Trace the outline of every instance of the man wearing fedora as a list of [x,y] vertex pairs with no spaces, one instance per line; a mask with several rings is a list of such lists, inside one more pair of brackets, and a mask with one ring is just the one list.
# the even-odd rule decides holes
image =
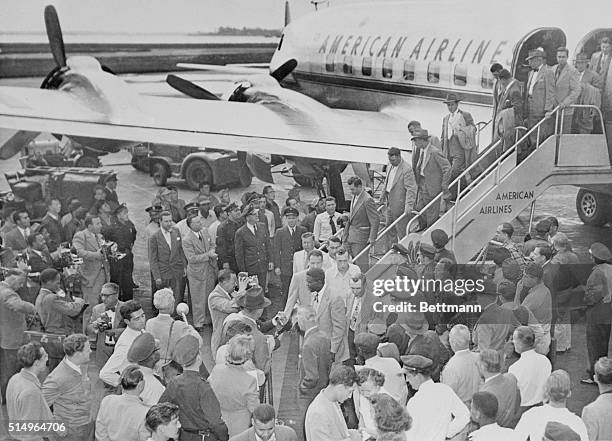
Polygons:
[[[581,86],[581,92],[576,104],[593,105],[599,107],[601,106],[601,92],[602,80],[599,74],[593,71],[588,64],[589,60],[586,54],[580,53],[576,55],[575,64]],[[575,108],[572,126],[572,132],[580,134],[589,134],[593,132],[593,122],[595,114],[594,109]]]
[[415,130],[412,140],[417,147],[418,155],[415,176],[418,188],[417,200],[415,210],[420,211],[426,206],[441,192],[443,192],[443,199],[440,204],[436,203],[426,211],[424,218],[419,219],[421,230],[431,225],[439,218],[441,205],[445,208],[450,195],[448,186],[451,178],[451,165],[440,150],[431,144],[430,139],[430,135],[426,129]]
[[236,263],[239,271],[246,272],[250,275],[257,275],[259,286],[266,287],[267,272],[274,269],[273,262],[273,255],[267,228],[265,224],[257,221],[258,217],[258,210],[249,203],[243,210],[243,215],[246,219],[246,223],[236,231],[234,242]]
[[[543,119],[555,106],[555,77],[550,67],[546,65],[544,49],[538,48],[529,51],[529,55],[526,59],[531,69],[525,89],[525,109],[527,128],[530,129]],[[530,143],[530,147],[522,146],[518,154],[520,160],[524,159],[530,152],[534,150],[538,142],[536,129],[529,137]],[[553,129],[551,121],[547,121],[541,125],[539,142],[543,141],[551,134]]]
[[450,112],[443,118],[441,139],[442,145],[442,151],[451,164],[451,181],[461,174],[473,161],[477,153],[476,138],[476,129],[472,115],[469,112],[459,109],[459,99],[457,94],[448,94],[444,102]]

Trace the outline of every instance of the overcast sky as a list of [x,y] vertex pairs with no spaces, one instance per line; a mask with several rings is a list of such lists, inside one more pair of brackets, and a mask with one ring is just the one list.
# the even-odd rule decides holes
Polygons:
[[[282,28],[284,13],[284,0],[54,0],[4,0],[0,17],[0,33],[25,32],[44,32],[43,10],[45,5],[52,3],[56,6],[64,33],[81,32],[113,32],[130,33],[183,32],[212,31],[220,26],[277,28]],[[309,0],[291,0],[292,17],[296,17],[314,9]],[[347,3],[356,0],[332,0],[333,4]]]

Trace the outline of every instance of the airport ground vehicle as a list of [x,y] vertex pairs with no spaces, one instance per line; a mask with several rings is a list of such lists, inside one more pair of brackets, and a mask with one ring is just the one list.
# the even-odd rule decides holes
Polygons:
[[239,157],[240,153],[211,149],[160,144],[145,143],[132,147],[132,164],[134,168],[149,173],[157,185],[164,186],[169,178],[177,178],[184,179],[190,188],[197,190],[200,183],[207,182],[216,188],[238,184],[244,187],[250,186],[252,179],[252,174],[243,160]]
[[26,168],[15,172],[5,173],[5,177],[12,191],[0,196],[3,209],[13,210],[19,208],[24,208],[30,212],[32,219],[40,219],[46,214],[46,200],[51,197],[57,198],[64,204],[71,198],[79,198],[85,208],[93,203],[93,191],[95,186],[104,183],[105,179],[115,173],[112,169],[69,168],[38,166]]
[[98,168],[101,164],[98,156],[101,154],[107,154],[107,152],[94,152],[88,149],[74,148],[71,146],[62,147],[60,140],[53,139],[49,141],[43,140],[34,140],[25,145],[22,150],[20,161],[23,167],[41,165],[46,165],[52,167],[75,167]]

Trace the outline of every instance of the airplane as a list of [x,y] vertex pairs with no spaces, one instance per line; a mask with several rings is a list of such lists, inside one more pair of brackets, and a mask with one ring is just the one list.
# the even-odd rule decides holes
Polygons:
[[[270,76],[250,76],[247,68],[244,81],[238,82],[227,100],[219,100],[200,91],[199,100],[182,100],[136,95],[118,78],[106,72],[92,58],[72,57],[57,74],[57,90],[0,87],[0,126],[23,130],[41,130],[78,136],[113,138],[131,142],[142,141],[242,150],[255,154],[275,154],[291,158],[318,158],[328,161],[375,163],[386,164],[386,149],[398,146],[409,160],[411,144],[406,128],[406,122],[417,119],[432,133],[437,133],[446,110],[442,102],[448,93],[456,93],[462,101],[460,107],[470,112],[479,123],[480,148],[489,144],[490,132],[485,125],[491,118],[493,79],[488,68],[494,62],[501,62],[518,80],[525,81],[528,71],[524,65],[528,50],[543,46],[548,56],[548,64],[554,64],[556,47],[567,46],[571,56],[579,52],[593,53],[601,36],[612,34],[607,18],[612,11],[612,3],[600,0],[583,5],[580,10],[589,20],[577,20],[572,13],[576,5],[568,0],[533,2],[521,0],[505,6],[481,0],[460,3],[450,0],[377,2],[324,8],[293,21],[288,21],[270,64]],[[58,38],[50,35],[54,54],[64,52]],[[608,188],[596,188],[597,192],[612,193]]]

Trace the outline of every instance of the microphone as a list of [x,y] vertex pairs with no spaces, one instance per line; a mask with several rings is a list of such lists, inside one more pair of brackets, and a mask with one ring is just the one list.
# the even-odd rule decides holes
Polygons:
[[184,322],[188,325],[189,325],[186,315],[187,314],[189,313],[189,306],[185,303],[179,303],[176,308],[176,312],[182,316]]

